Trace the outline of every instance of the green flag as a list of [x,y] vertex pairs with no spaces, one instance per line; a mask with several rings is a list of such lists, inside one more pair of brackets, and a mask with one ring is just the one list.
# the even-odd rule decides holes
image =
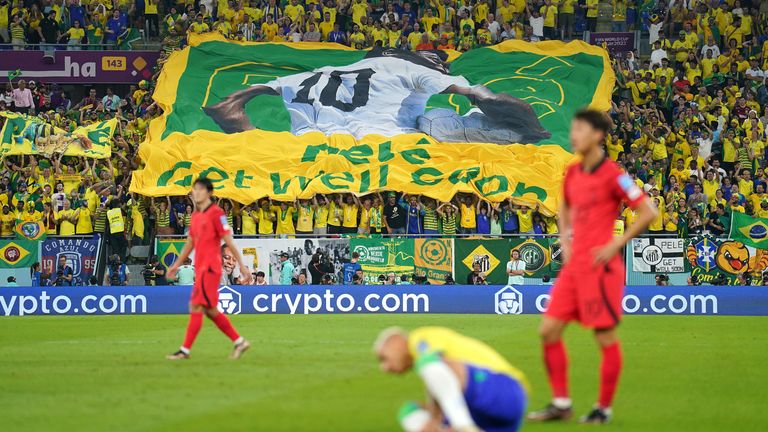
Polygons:
[[506,239],[485,239],[481,240],[469,239],[455,239],[455,262],[456,274],[455,279],[458,284],[466,284],[468,276],[472,271],[474,265],[479,265],[481,272],[485,273],[487,283],[495,285],[503,285],[507,283],[506,265],[509,260],[510,241]]
[[517,249],[520,253],[520,257],[526,264],[526,277],[532,277],[539,278],[552,275],[551,267],[550,240],[545,238],[532,238],[524,239],[516,238],[511,240],[511,245],[510,254],[512,249]]
[[22,73],[20,69],[16,69],[15,71],[8,71],[8,77],[9,81],[11,81],[18,77],[22,75]]
[[759,249],[768,249],[768,219],[752,217],[743,213],[733,211],[731,221],[730,237],[743,243]]

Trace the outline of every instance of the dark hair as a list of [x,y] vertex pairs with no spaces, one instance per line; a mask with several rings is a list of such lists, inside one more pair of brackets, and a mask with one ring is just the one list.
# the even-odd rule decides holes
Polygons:
[[265,277],[265,273],[263,271],[259,271],[256,273],[256,277]]
[[214,189],[211,180],[205,177],[198,177],[194,182],[193,186],[197,185],[201,185],[206,188],[209,193],[212,193]]
[[583,121],[589,124],[593,128],[602,131],[605,135],[609,132],[613,125],[611,120],[604,112],[591,109],[582,109],[575,114],[573,119]]

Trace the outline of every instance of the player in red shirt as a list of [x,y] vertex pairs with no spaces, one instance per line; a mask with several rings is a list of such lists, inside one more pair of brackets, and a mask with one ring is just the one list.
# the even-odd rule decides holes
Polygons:
[[195,280],[190,303],[190,318],[184,342],[178,351],[166,358],[173,360],[189,359],[191,348],[201,328],[204,314],[215,323],[218,328],[234,342],[234,348],[230,358],[237,359],[250,347],[250,343],[238,334],[227,317],[217,310],[218,300],[218,290],[222,272],[221,243],[222,239],[231,250],[240,267],[242,276],[246,285],[250,283],[251,274],[233,242],[232,231],[228,224],[226,215],[211,199],[213,188],[212,182],[206,178],[198,178],[193,185],[192,197],[196,205],[196,210],[192,216],[188,239],[178,258],[168,270],[167,275],[168,279],[173,279],[180,266],[195,248]]
[[[621,317],[624,285],[624,268],[620,252],[630,239],[642,233],[654,218],[657,213],[650,200],[630,177],[614,162],[606,157],[602,143],[613,123],[605,113],[592,110],[584,110],[577,113],[572,121],[571,140],[573,150],[582,160],[567,169],[564,181],[564,192],[559,211],[560,239],[564,264],[551,291],[551,297],[540,327],[545,364],[553,394],[553,401],[542,410],[530,413],[528,419],[533,421],[566,420],[572,416],[572,405],[568,391],[567,372],[568,362],[562,335],[569,322],[577,321],[587,328],[593,329],[595,337],[602,351],[599,399],[593,410],[581,419],[582,423],[607,423],[612,417],[611,407],[622,365],[621,351],[616,329]],[[637,219],[621,237],[613,237],[613,229],[623,200],[637,212]]]

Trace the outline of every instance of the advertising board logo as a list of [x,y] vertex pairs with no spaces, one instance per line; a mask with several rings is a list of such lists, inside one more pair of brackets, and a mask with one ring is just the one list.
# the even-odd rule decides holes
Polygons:
[[498,314],[522,314],[523,310],[523,294],[513,287],[508,285],[495,293],[495,312]]
[[219,312],[231,315],[240,314],[241,310],[242,297],[240,293],[226,285],[219,288],[219,298],[217,306]]

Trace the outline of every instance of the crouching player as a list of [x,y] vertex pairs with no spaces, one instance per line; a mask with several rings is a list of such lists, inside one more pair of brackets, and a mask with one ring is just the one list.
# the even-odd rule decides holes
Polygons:
[[423,327],[408,333],[398,328],[392,328],[382,331],[374,345],[374,350],[379,360],[381,369],[386,373],[401,374],[415,368],[426,387],[430,400],[423,406],[411,402],[402,407],[399,414],[399,422],[405,432],[430,432],[443,431],[468,432],[473,431],[500,432],[515,432],[521,427],[526,408],[528,385],[524,375],[493,349],[482,342],[442,327]]

